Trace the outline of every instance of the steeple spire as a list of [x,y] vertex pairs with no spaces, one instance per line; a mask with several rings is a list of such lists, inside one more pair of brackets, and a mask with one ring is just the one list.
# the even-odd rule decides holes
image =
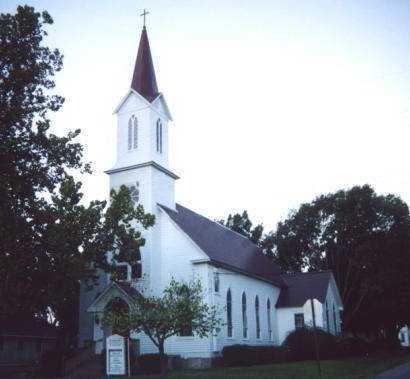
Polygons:
[[133,76],[131,86],[132,89],[136,91],[147,100],[151,102],[159,95],[153,63],[146,29],[144,24],[142,31],[137,56]]

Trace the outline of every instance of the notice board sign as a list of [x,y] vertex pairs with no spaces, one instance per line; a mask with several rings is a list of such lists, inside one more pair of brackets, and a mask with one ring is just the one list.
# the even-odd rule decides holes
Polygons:
[[125,342],[125,338],[119,335],[112,335],[106,338],[106,375],[126,375],[126,357]]

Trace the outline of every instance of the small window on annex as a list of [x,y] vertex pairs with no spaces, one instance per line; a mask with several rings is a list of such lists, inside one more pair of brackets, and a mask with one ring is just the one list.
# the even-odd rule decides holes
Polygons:
[[301,329],[305,327],[304,314],[302,313],[298,313],[294,315],[295,327],[296,330]]
[[405,341],[405,334],[402,332],[400,332],[400,340],[403,344]]
[[24,343],[23,339],[19,338],[17,341],[17,350],[19,351],[23,351],[24,349]]
[[41,340],[37,340],[36,343],[36,352],[39,353],[42,351],[42,342]]

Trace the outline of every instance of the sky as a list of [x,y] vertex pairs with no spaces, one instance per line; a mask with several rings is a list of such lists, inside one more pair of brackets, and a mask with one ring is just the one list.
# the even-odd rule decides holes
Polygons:
[[[394,193],[410,204],[409,138],[410,134],[410,1],[390,0],[314,0],[247,0],[150,0],[84,1],[39,0],[25,2],[39,10],[47,10],[54,19],[46,43],[59,49],[64,55],[64,68],[56,77],[56,91],[67,99],[63,109],[53,116],[53,132],[60,135],[79,127],[82,131],[79,141],[85,145],[85,160],[92,162],[93,174],[82,178],[85,201],[108,198],[108,176],[102,172],[115,164],[116,119],[113,110],[129,89],[142,25],[140,14],[145,7],[148,11],[147,27],[159,88],[164,94],[174,119],[171,128],[170,151],[170,169],[182,178],[176,184],[176,201],[212,219],[226,218],[228,214],[246,209],[254,223],[263,223],[266,231],[271,230],[294,209],[320,195],[368,183],[380,194]],[[0,12],[14,12],[20,1],[0,0]]]

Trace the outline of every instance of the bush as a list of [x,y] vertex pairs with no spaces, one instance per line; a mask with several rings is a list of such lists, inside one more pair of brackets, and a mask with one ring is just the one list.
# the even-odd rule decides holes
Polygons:
[[[137,359],[138,373],[143,374],[157,374],[161,373],[161,362],[160,355],[158,354],[146,354],[139,356]],[[165,356],[165,360],[167,361],[169,357]]]
[[[304,328],[293,331],[289,334],[283,343],[283,347],[286,349],[288,358],[293,361],[304,360],[309,360],[316,359],[316,352],[314,330],[313,328]],[[339,353],[338,344],[335,336],[320,329],[316,328],[316,334],[320,359],[328,359],[335,358]]]
[[362,338],[358,337],[349,336],[340,340],[339,345],[339,355],[345,357],[362,356],[377,353],[389,352],[401,349],[400,348],[399,340],[385,339],[375,339],[371,341],[368,341]]
[[248,366],[260,364],[266,364],[278,362],[283,362],[285,359],[283,348],[272,346],[260,346],[238,345],[231,345],[223,348],[222,353],[222,361],[225,366]]
[[342,338],[339,342],[338,351],[339,349],[339,356],[346,357],[350,357],[367,355],[370,351],[369,343],[361,338],[349,336],[351,337]]
[[39,369],[41,377],[48,378],[53,378],[61,375],[63,367],[63,352],[60,350],[50,350],[42,353],[40,360]]

